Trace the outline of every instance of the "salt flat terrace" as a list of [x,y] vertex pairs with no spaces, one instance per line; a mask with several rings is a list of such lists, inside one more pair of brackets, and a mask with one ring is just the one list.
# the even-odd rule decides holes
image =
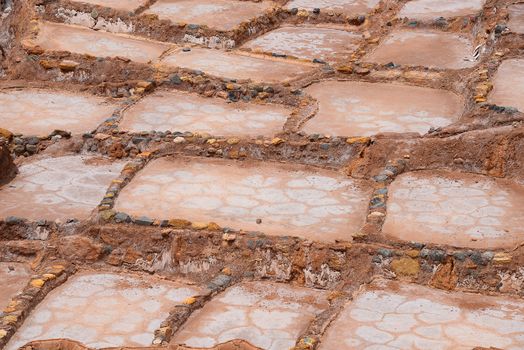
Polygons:
[[408,241],[453,245],[461,247],[484,248],[512,247],[522,241],[522,229],[524,225],[522,210],[524,203],[524,187],[505,180],[478,175],[440,171],[419,171],[400,175],[392,184],[389,189],[388,212],[383,229],[383,233]]
[[482,10],[485,0],[465,0],[461,1],[447,0],[415,0],[406,3],[397,16],[400,18],[408,17],[406,18],[417,20],[434,20],[440,17],[448,18],[461,16],[474,15]]
[[488,102],[502,106],[516,108],[521,111],[524,111],[524,59],[510,59],[502,62],[495,75],[493,81],[493,89],[488,97]]
[[524,302],[520,299],[493,297],[457,292],[451,293],[436,289],[390,281],[378,280],[362,290],[345,308],[324,335],[319,350],[365,350],[379,349],[384,350],[413,349],[468,350],[478,346],[502,348],[508,350],[516,350],[524,348]]
[[248,341],[252,344],[266,350],[279,350],[292,348],[300,335],[314,317],[328,307],[327,292],[282,284],[267,282],[246,282],[229,289],[206,304],[204,308],[194,313],[172,340],[172,344],[184,344],[195,347],[210,347],[234,339],[242,339]]
[[519,3],[521,4],[516,4],[509,6],[508,11],[509,9],[509,20],[508,25],[510,29],[514,32],[521,34],[524,34],[524,3]]
[[45,219],[49,220],[82,219],[86,219],[101,201],[110,182],[118,176],[123,166],[123,162],[113,161],[99,157],[75,155],[52,158],[33,159],[19,166],[19,174],[9,183],[0,188],[0,217],[15,216],[35,220]]
[[198,95],[173,91],[162,91],[148,96],[143,99],[124,112],[123,120],[119,125],[121,130],[134,132],[149,131],[185,131],[207,133],[217,136],[244,136],[275,135],[283,130],[283,126],[292,111],[281,106],[271,104],[237,103],[226,103],[223,99],[202,97]]
[[173,305],[182,304],[185,299],[201,293],[198,288],[179,283],[151,277],[95,272],[83,272],[72,277],[66,283],[52,291],[34,310],[17,333],[6,346],[6,350],[15,350],[30,341],[63,338],[75,340],[93,348],[124,346],[150,346],[154,337],[154,332],[167,317]]
[[103,98],[85,94],[60,91],[32,89],[25,89],[21,90],[0,90],[0,127],[8,128],[11,132],[27,135],[47,136],[57,129],[77,134],[81,134],[93,131],[106,119],[112,116],[118,105]]
[[371,11],[376,6],[377,6],[380,0],[291,0],[286,4],[286,8],[291,9],[296,8],[302,10],[306,10],[311,11],[318,7],[321,11],[342,13],[349,16],[363,15]]
[[474,49],[469,39],[458,34],[425,30],[395,30],[381,41],[378,46],[366,55],[363,60],[369,62],[381,64],[387,64],[392,62],[395,64],[413,66],[422,66],[431,68],[446,69],[456,69],[469,68],[475,66],[476,62],[473,57],[474,53]]
[[112,8],[118,10],[126,11],[131,12],[146,4],[148,0],[72,0],[75,2],[100,6]]
[[31,271],[28,265],[23,263],[11,262],[0,262],[0,279],[4,282],[0,290],[0,310],[4,310],[9,304],[12,297],[21,292],[28,282],[31,276]]
[[243,22],[248,21],[261,15],[275,5],[270,1],[263,1],[259,2],[228,0],[158,0],[145,13],[158,15],[160,19],[169,20],[177,24],[189,24],[204,25],[217,30],[225,31],[232,30]]
[[464,102],[461,97],[449,91],[398,84],[382,83],[324,81],[310,86],[304,90],[318,100],[319,108],[318,113],[304,124],[303,130],[309,134],[323,134],[337,136],[369,136],[381,133],[398,133],[413,132],[421,134],[427,133],[430,128],[444,127],[454,122],[462,113]]
[[274,83],[279,82],[285,82],[302,76],[315,69],[315,66],[287,61],[248,55],[225,51],[201,48],[193,48],[189,51],[178,50],[169,54],[163,58],[162,63],[167,66],[184,68],[194,70],[198,70],[217,77],[242,80],[246,80],[250,79],[256,82]]
[[85,54],[97,57],[123,57],[139,63],[146,63],[156,60],[173,45],[139,38],[123,34],[117,34],[92,30],[84,27],[48,22],[41,22],[38,26],[38,33],[35,38],[30,38],[26,41],[26,45],[31,46],[37,46],[48,51],[66,51],[79,54]]
[[285,26],[269,32],[243,45],[243,48],[263,52],[292,56],[303,59],[313,60],[315,59],[330,62],[350,57],[357,48],[362,36],[345,30],[312,26]]
[[222,226],[257,231],[277,235],[294,235],[320,241],[332,241],[336,239],[351,240],[351,235],[357,231],[364,222],[370,195],[370,189],[364,182],[346,177],[336,172],[275,163],[247,162],[188,158],[186,159],[158,159],[147,165],[123,190],[116,201],[115,210],[138,216],[162,219],[178,218],[198,222],[214,222]]

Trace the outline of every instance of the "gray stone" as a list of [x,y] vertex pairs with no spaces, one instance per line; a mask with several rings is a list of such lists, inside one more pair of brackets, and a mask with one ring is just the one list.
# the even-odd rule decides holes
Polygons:
[[490,262],[493,258],[495,253],[488,251],[481,254],[481,255],[483,262],[487,263]]
[[24,140],[20,138],[16,137],[13,140],[14,144],[17,145],[22,145],[24,144]]
[[182,80],[181,79],[178,75],[175,74],[173,75],[169,78],[171,84],[178,85],[182,84]]
[[484,265],[484,261],[482,257],[482,254],[479,252],[474,251],[470,251],[469,254],[470,259],[476,264],[479,265]]
[[26,140],[27,144],[32,145],[37,145],[40,141],[40,139],[39,138],[35,136],[30,136],[32,137],[27,137]]
[[228,286],[230,283],[232,279],[231,277],[223,274],[221,274],[217,276],[208,284],[208,288],[213,290],[222,289]]
[[465,252],[461,251],[456,251],[458,252],[454,252],[453,255],[456,259],[460,261],[464,261],[466,259],[467,255]]
[[140,217],[134,219],[134,223],[139,225],[146,226],[150,226],[153,224],[154,220],[148,217],[144,216],[140,216]]
[[24,223],[24,219],[19,217],[13,216],[9,216],[5,218],[5,220],[6,224],[11,225],[17,225],[22,223],[23,221]]
[[123,222],[127,223],[131,221],[131,220],[130,216],[125,213],[119,212],[115,214],[114,218],[117,223],[121,223]]
[[373,192],[378,195],[384,195],[388,193],[388,189],[385,187],[378,189]]
[[388,178],[389,177],[383,174],[379,174],[381,175],[374,176],[373,179],[376,182],[382,182],[387,180]]
[[27,144],[25,147],[25,148],[29,153],[33,154],[37,152],[38,151],[38,147],[35,145]]
[[393,252],[389,249],[383,248],[381,248],[377,250],[378,255],[379,255],[386,258],[391,257],[393,256]]

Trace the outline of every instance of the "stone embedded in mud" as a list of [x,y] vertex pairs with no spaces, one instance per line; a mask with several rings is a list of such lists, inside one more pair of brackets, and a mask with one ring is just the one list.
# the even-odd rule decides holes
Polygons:
[[251,79],[253,81],[271,83],[284,82],[298,78],[312,72],[315,68],[314,64],[309,64],[251,56],[245,54],[202,48],[194,48],[189,52],[184,52],[179,50],[169,54],[162,59],[161,63],[168,66],[202,71],[210,75],[223,78],[245,80]]
[[127,35],[110,33],[102,31],[96,31],[83,27],[47,22],[43,22],[39,24],[39,29],[37,37],[26,42],[27,45],[40,47],[47,51],[68,51],[73,53],[84,54],[99,57],[124,57],[130,60],[140,63],[147,63],[158,59],[160,55],[172,47],[170,44],[162,43]]
[[418,273],[420,269],[419,262],[415,259],[408,257],[401,257],[403,258],[393,260],[391,263],[391,270],[399,276],[411,276],[415,277]]
[[431,128],[445,127],[459,118],[463,111],[464,102],[461,97],[449,91],[397,84],[383,83],[324,81],[308,87],[304,90],[319,101],[319,109],[316,115],[305,123],[302,129],[309,134],[324,134],[342,136],[370,136],[380,133],[392,132],[397,133],[416,132],[424,135]]
[[[80,93],[62,91],[35,89],[21,89],[0,91],[0,104],[2,108],[0,115],[0,125],[9,125],[11,131],[17,133],[28,135],[37,135],[46,136],[57,130],[62,130],[77,134],[88,132],[94,129],[115,111],[118,105],[107,101],[103,98]],[[34,145],[40,141],[37,137]]]
[[216,30],[225,31],[233,30],[242,23],[250,20],[262,15],[272,7],[273,3],[269,1],[263,1],[257,2],[245,1],[241,2],[229,0],[158,0],[147,9],[144,13],[158,15],[160,19],[169,20],[174,23],[181,24],[191,24],[204,25]]
[[434,20],[440,17],[448,18],[462,16],[472,15],[481,11],[486,0],[463,0],[459,1],[453,0],[414,0],[406,3],[398,14],[398,17],[402,18],[406,17],[410,19],[419,20]]
[[223,293],[216,296],[201,309],[196,311],[173,337],[171,344],[184,344],[195,347],[210,347],[223,342],[234,339],[242,339],[248,341],[252,344],[266,350],[281,350],[293,347],[299,335],[303,332],[314,317],[328,307],[327,292],[282,284],[269,282],[245,282],[229,288]]
[[524,112],[524,59],[510,59],[502,62],[495,75],[493,81],[493,89],[488,97],[488,102],[501,106],[517,108],[519,111]]
[[379,0],[291,0],[286,4],[286,8],[290,9],[297,8],[303,10],[313,11],[318,8],[321,12],[326,11],[341,13],[352,16],[365,14],[379,4]]
[[[366,182],[349,178],[336,172],[295,165],[271,164],[259,162],[239,162],[222,160],[186,158],[168,159],[155,159],[135,176],[131,183],[122,190],[115,204],[115,209],[136,216],[145,215],[159,219],[168,219],[172,217],[182,217],[194,222],[215,222],[222,227],[234,227],[277,235],[295,235],[321,241],[332,241],[336,239],[350,240],[351,234],[359,230],[365,219],[371,189]],[[258,225],[256,219],[263,219]]]
[[377,280],[357,295],[345,308],[327,330],[321,341],[319,350],[390,349],[418,349],[469,350],[476,346],[492,346],[505,349],[520,349],[524,347],[524,301],[507,297],[493,297],[460,292],[450,293],[417,285],[403,284],[391,281]]
[[524,187],[511,181],[473,174],[426,170],[402,174],[390,185],[387,216],[383,229],[383,234],[407,241],[413,241],[425,243],[445,244],[462,247],[481,248],[491,248],[512,247],[522,241],[522,229],[524,225],[524,217],[521,213],[524,202]]
[[[154,130],[155,131],[188,131],[202,133],[207,133],[217,136],[227,136],[231,135],[244,136],[273,135],[282,131],[284,124],[291,113],[289,109],[273,104],[254,104],[241,102],[235,103],[227,103],[221,99],[207,98],[192,94],[176,91],[159,91],[142,99],[124,112],[122,121],[119,125],[120,130],[135,132]],[[186,140],[181,136],[174,138],[173,143],[182,143]]]
[[323,61],[332,62],[335,60],[348,59],[354,50],[356,50],[361,39],[361,35],[343,30],[332,28],[327,28],[312,26],[285,26],[269,32],[250,41],[243,45],[243,48],[270,53],[282,54],[299,58],[312,60],[319,59]]
[[6,346],[6,350],[14,350],[30,341],[61,338],[76,340],[90,347],[97,348],[123,346],[149,346],[153,340],[154,332],[169,314],[170,309],[175,305],[181,305],[186,298],[201,293],[198,288],[180,283],[163,280],[148,276],[118,274],[98,272],[83,272],[75,275],[62,285],[51,291],[45,299],[35,308],[15,335]]
[[391,62],[395,64],[411,66],[420,66],[441,69],[460,69],[473,67],[478,63],[473,59],[474,50],[471,41],[466,37],[453,33],[441,32],[426,30],[396,30],[390,34],[373,50],[366,55],[363,59],[364,61],[382,64],[387,64]]
[[[111,180],[117,177],[124,164],[117,161],[110,162],[108,159],[75,155],[52,158],[44,158],[34,159],[24,163],[19,168],[19,174],[6,186],[0,188],[0,217],[17,216],[32,220],[45,219],[53,221],[57,219],[64,220],[72,218],[81,219],[86,219],[102,199]],[[30,207],[26,204],[30,202]]]

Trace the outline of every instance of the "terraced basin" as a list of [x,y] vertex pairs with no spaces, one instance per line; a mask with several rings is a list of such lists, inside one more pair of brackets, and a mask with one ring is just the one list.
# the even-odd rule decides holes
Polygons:
[[57,130],[62,130],[77,134],[87,133],[94,130],[106,119],[112,116],[118,105],[103,98],[85,94],[60,91],[32,89],[25,89],[21,90],[0,90],[0,126],[13,132],[28,135],[46,136]]
[[162,219],[181,218],[196,222],[217,222],[220,226],[260,231],[270,234],[281,235],[295,235],[321,241],[332,241],[336,239],[351,240],[351,235],[359,230],[364,221],[370,195],[370,189],[365,182],[348,178],[336,172],[310,168],[273,163],[239,162],[214,159],[199,159],[185,158],[169,159],[161,158],[154,161],[136,175],[132,182],[122,190],[116,202],[115,210],[138,216]]
[[3,310],[9,303],[12,298],[18,293],[22,291],[29,281],[31,276],[31,271],[28,265],[23,263],[11,262],[0,262],[0,278],[4,284],[0,290],[0,310]]
[[445,244],[462,247],[485,248],[513,247],[522,240],[524,217],[521,213],[524,202],[524,187],[509,181],[478,175],[440,171],[419,171],[400,175],[389,188],[388,211],[383,229],[384,234],[408,241],[414,241],[428,243]]
[[19,174],[9,183],[0,189],[0,217],[15,216],[35,220],[45,219],[53,221],[57,219],[64,220],[72,218],[81,219],[87,219],[103,198],[106,190],[112,180],[118,176],[125,163],[118,161],[110,161],[109,159],[76,155],[51,158],[40,158],[22,164],[19,168]]
[[517,108],[520,112],[524,111],[524,59],[510,59],[502,62],[495,75],[493,81],[493,89],[488,97],[488,102],[502,106]]
[[166,19],[178,24],[191,24],[204,25],[217,30],[225,31],[232,30],[243,22],[262,15],[274,5],[269,1],[254,2],[248,1],[222,0],[158,0],[145,13],[158,15],[160,19]]
[[457,95],[449,91],[397,84],[383,83],[351,82],[326,81],[309,86],[305,91],[313,96],[319,102],[319,109],[316,115],[305,123],[303,130],[309,134],[323,134],[339,136],[369,136],[381,133],[401,133],[412,132],[424,134],[431,128],[443,127],[452,123],[461,115],[464,107],[464,101]]
[[441,32],[425,30],[415,30],[411,31],[403,30],[396,30],[389,35],[373,50],[363,58],[364,61],[382,64],[387,64],[391,62],[401,65],[416,66],[422,66],[431,68],[446,69],[458,69],[469,68],[475,66],[476,62],[473,57],[474,49],[471,42],[468,38],[452,33]]
[[6,346],[6,350],[14,350],[30,341],[63,338],[79,341],[85,345],[94,348],[125,346],[150,346],[154,337],[154,332],[167,317],[173,305],[182,304],[185,299],[200,293],[198,288],[181,283],[168,281],[149,276],[120,274],[97,272],[82,272],[70,278],[67,282],[50,292],[47,296],[34,310],[25,321],[23,325]]
[[360,15],[365,14],[379,4],[379,0],[291,0],[286,4],[286,8],[291,9],[296,8],[311,11],[318,7],[321,11],[342,13],[346,15]]
[[157,60],[161,54],[168,50],[172,45],[131,36],[123,34],[118,34],[93,30],[83,27],[71,25],[46,22],[39,23],[39,30],[36,37],[25,41],[26,46],[37,46],[42,48],[47,51],[67,51],[72,53],[83,54],[99,57],[123,57],[139,63],[146,63]]
[[338,349],[343,350],[380,349],[388,350],[405,349],[469,350],[479,346],[501,348],[511,350],[521,349],[524,345],[524,320],[522,316],[524,309],[524,304],[521,300],[508,297],[492,297],[469,293],[455,292],[451,293],[418,285],[382,280],[376,280],[356,296],[353,301],[349,302],[321,339],[320,350]]
[[519,3],[521,4],[515,4],[508,7],[509,17],[508,27],[515,33],[524,34],[524,3]]
[[440,17],[449,18],[461,16],[473,15],[481,11],[486,0],[465,0],[461,1],[447,0],[415,0],[406,3],[399,13],[398,17],[402,18],[406,17],[410,19],[421,20],[435,20]]
[[168,55],[162,60],[164,65],[202,71],[213,76],[232,79],[246,80],[250,79],[256,82],[277,83],[299,78],[312,71],[316,66],[286,61],[247,55],[210,49],[200,48],[193,48],[188,52],[179,50]]
[[181,92],[162,91],[148,96],[138,102],[125,112],[123,120],[119,125],[120,129],[133,132],[150,131],[187,131],[205,133],[220,136],[244,136],[273,135],[281,131],[291,111],[281,106],[269,104],[254,104],[241,102],[237,103],[228,103],[221,99],[205,98],[198,95]]
[[298,58],[311,60],[316,59],[328,62],[346,59],[357,49],[361,36],[354,33],[339,29],[308,26],[285,26],[269,32],[243,45],[243,48],[264,52],[297,57]]
[[320,312],[328,306],[326,291],[315,290],[268,282],[245,282],[227,290],[213,299],[200,310],[194,313],[172,340],[172,344],[184,344],[195,347],[210,347],[234,339],[243,339],[258,347],[269,350],[279,350],[292,348],[298,337],[306,328],[309,322]]
[[146,4],[147,0],[80,0],[76,1],[75,2],[100,6],[107,7],[115,9],[124,11],[131,12]]

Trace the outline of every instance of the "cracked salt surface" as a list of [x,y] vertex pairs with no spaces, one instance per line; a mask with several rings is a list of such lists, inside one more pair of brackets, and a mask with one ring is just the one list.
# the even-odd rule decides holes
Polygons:
[[180,283],[168,281],[148,276],[143,276],[93,272],[83,272],[71,277],[67,282],[50,292],[29,316],[7,345],[5,350],[14,350],[30,341],[63,338],[75,340],[94,348],[124,346],[150,346],[153,339],[154,332],[167,317],[171,308],[177,304],[181,304],[187,298],[201,293],[198,288]]
[[[349,178],[336,172],[274,163],[245,162],[205,159],[189,159],[156,159],[139,173],[120,193],[115,206],[116,210],[135,215],[161,219],[182,218],[198,222],[215,222],[224,227],[233,227],[279,235],[295,235],[321,241],[332,241],[336,239],[351,240],[351,235],[359,230],[365,219],[371,190],[365,182]],[[261,219],[261,223],[257,225],[257,219]]]
[[494,297],[458,292],[451,293],[416,285],[404,284],[395,281],[377,280],[358,294],[343,310],[324,335],[319,350],[406,350],[410,349],[427,350],[470,350],[477,346],[501,348],[507,350],[516,350],[524,348],[524,304],[522,300],[503,297]]
[[388,212],[383,229],[384,234],[408,241],[412,241],[445,244],[462,247],[483,248],[512,247],[522,240],[522,227],[524,227],[524,217],[521,213],[524,202],[524,187],[507,180],[490,178],[480,175],[455,173],[444,171],[419,171],[399,175],[389,187]]
[[328,307],[327,292],[282,284],[269,282],[246,282],[230,288],[207,303],[202,309],[195,312],[172,340],[172,344],[184,344],[197,347],[208,347],[234,339],[242,339],[266,350],[279,350],[292,348],[298,337],[306,328],[316,315]]

